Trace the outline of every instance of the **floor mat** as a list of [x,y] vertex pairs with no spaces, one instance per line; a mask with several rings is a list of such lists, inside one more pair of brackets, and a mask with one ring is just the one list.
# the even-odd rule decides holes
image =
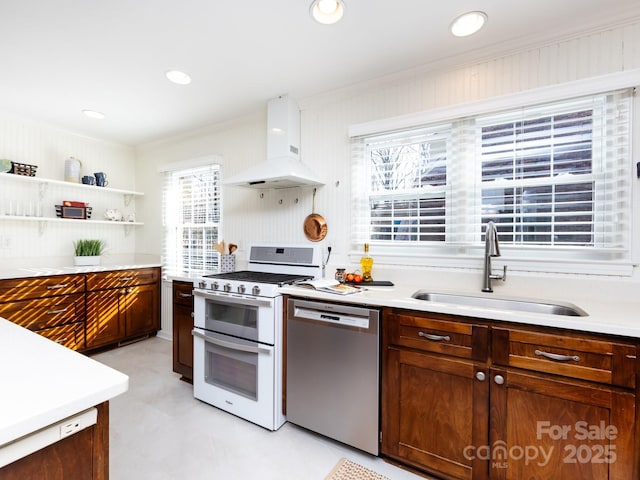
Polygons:
[[377,473],[369,469],[347,459],[342,458],[325,478],[325,480],[391,480],[387,477]]

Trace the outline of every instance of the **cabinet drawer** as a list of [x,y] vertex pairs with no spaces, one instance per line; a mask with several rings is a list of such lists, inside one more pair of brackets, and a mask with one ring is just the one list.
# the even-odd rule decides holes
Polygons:
[[159,278],[159,268],[148,268],[146,269],[120,270],[87,274],[87,290],[92,291],[123,287],[136,285],[149,284],[157,282]]
[[189,282],[173,281],[173,301],[174,305],[183,305],[189,307],[193,307],[193,284]]
[[531,370],[585,380],[631,388],[635,387],[636,346],[632,344],[620,343],[577,334],[556,334],[517,329],[493,328],[493,362],[497,364]]
[[389,337],[390,343],[400,346],[412,348],[419,350],[450,355],[458,357],[484,361],[488,358],[489,337],[489,328],[485,325],[454,321],[455,317],[448,316],[444,317],[436,314],[415,314],[404,312],[393,312],[388,314],[389,320],[387,324],[390,328]]
[[84,322],[78,322],[70,324],[38,330],[35,332],[53,341],[73,350],[80,350],[84,348],[85,340],[85,329]]
[[35,277],[5,280],[0,281],[0,302],[5,302],[47,297],[84,292],[85,284],[85,279],[84,275],[55,275],[57,276]]
[[71,323],[84,321],[85,315],[85,311],[84,294],[73,294],[64,296],[47,298],[35,300],[28,300],[4,303],[0,304],[0,316],[31,330],[38,330]]

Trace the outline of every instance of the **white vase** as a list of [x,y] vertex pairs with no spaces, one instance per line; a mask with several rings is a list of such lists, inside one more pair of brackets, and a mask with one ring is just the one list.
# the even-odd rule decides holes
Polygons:
[[93,266],[100,265],[101,256],[74,256],[74,266]]

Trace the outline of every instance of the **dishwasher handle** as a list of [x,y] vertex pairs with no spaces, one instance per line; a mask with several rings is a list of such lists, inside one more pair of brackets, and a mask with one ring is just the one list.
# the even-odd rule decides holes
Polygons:
[[369,329],[369,317],[360,316],[343,313],[329,312],[308,308],[296,306],[293,319],[302,319],[327,323],[332,324],[365,329]]

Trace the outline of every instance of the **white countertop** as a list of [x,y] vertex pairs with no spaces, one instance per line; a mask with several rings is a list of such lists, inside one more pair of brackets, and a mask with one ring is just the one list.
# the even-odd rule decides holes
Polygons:
[[[560,304],[576,306],[587,312],[588,316],[567,316],[518,312],[507,310],[456,305],[438,302],[420,300],[412,298],[412,294],[419,290],[411,280],[407,283],[398,282],[392,287],[365,287],[364,291],[355,294],[341,295],[295,286],[286,286],[278,289],[284,294],[329,301],[381,307],[392,307],[427,312],[441,313],[468,317],[566,329],[585,332],[600,333],[640,339],[640,302],[636,295],[624,301],[619,298],[610,302],[606,292],[598,296],[583,297],[575,299],[561,291],[564,301],[544,297],[503,295],[499,293],[485,294],[479,291],[451,290],[432,288],[429,292],[467,295]],[[166,279],[194,282],[202,279],[202,275],[189,275],[177,273],[168,275]]]
[[59,275],[67,275],[118,270],[123,270],[156,267],[162,266],[159,256],[142,254],[137,255],[131,254],[122,254],[120,255],[103,255],[100,266],[73,266],[73,257],[50,257],[16,258],[4,259],[0,268],[0,280],[5,279]]
[[143,263],[119,264],[105,264],[97,266],[80,266],[50,267],[39,267],[5,268],[0,269],[0,280],[7,279],[59,275],[65,275],[122,270],[156,267],[160,267],[160,263]]
[[106,401],[127,391],[129,379],[126,375],[4,319],[0,317],[0,446],[15,440],[70,416]]
[[[601,300],[581,299],[577,302],[572,302],[569,298],[568,303],[572,303],[588,313],[587,317],[579,317],[519,312],[489,308],[482,308],[419,300],[410,296],[419,288],[406,286],[384,287],[369,287],[364,291],[347,295],[340,295],[322,292],[295,286],[287,286],[280,289],[283,294],[346,303],[384,307],[393,307],[421,311],[456,315],[491,320],[505,321],[533,325],[554,327],[586,332],[601,333],[636,338],[640,338],[639,304],[637,300],[626,302],[605,302]],[[512,297],[493,294],[495,298],[515,299],[548,303],[565,303],[533,298]],[[468,294],[464,292],[443,291],[435,289],[430,291],[438,293]],[[480,296],[484,295],[479,292],[468,295]]]

